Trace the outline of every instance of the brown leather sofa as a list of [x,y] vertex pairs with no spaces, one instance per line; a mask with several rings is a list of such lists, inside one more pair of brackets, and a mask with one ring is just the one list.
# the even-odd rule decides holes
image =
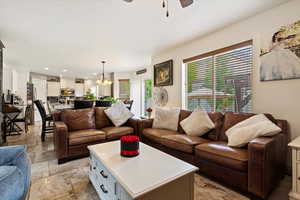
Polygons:
[[[139,134],[143,142],[159,149],[174,156],[197,166],[200,172],[224,183],[234,187],[242,191],[261,198],[266,198],[270,192],[277,184],[284,175],[287,151],[288,135],[288,128],[287,121],[274,119],[269,113],[265,115],[282,129],[281,133],[273,137],[262,137],[252,140],[246,147],[240,148],[235,148],[227,146],[227,137],[225,134],[226,130],[238,123],[254,115],[255,114],[245,114],[228,112],[223,115],[222,113],[208,113],[210,118],[215,123],[215,128],[201,137],[190,136],[186,135],[184,131],[179,124],[178,125],[178,131],[174,131],[152,128],[153,119],[140,121],[139,126]],[[181,110],[179,119],[179,123],[192,113],[189,111]]]
[[61,112],[57,112],[53,113],[55,122],[54,143],[57,158],[59,163],[63,163],[71,159],[90,155],[87,146],[89,145],[111,141],[119,139],[122,135],[137,134],[138,123],[138,119],[129,119],[123,126],[119,127],[115,127],[112,123],[107,117],[104,112],[104,108],[98,107],[93,108],[76,110],[66,110]]

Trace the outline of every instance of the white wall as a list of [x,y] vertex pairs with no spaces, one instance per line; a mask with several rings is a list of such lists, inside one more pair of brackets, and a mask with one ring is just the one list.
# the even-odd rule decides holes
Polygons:
[[169,87],[164,87],[168,90],[169,96],[169,101],[168,106],[182,106],[182,99],[183,95],[182,88],[182,79],[181,74],[183,73],[182,60],[190,57],[228,46],[251,39],[254,41],[254,57],[253,80],[253,111],[257,113],[272,113],[275,117],[288,120],[291,128],[292,139],[300,135],[300,124],[298,120],[300,111],[299,101],[300,97],[299,89],[300,87],[300,79],[278,81],[260,82],[259,77],[259,58],[261,39],[263,36],[269,33],[273,33],[279,28],[284,25],[287,25],[300,20],[300,14],[299,10],[300,6],[300,1],[294,0],[253,17],[214,33],[208,35],[171,50],[153,56],[152,61],[152,65],[171,59],[174,59],[174,85]]
[[133,100],[133,104],[131,112],[133,113],[138,117],[142,115],[141,109],[142,105],[142,85],[143,87],[142,81],[146,78],[151,78],[150,72],[146,74],[140,75],[136,75],[136,72],[123,72],[121,73],[114,73],[114,98],[119,98],[119,80],[122,79],[129,79],[130,81],[130,99]]
[[7,90],[9,90],[14,93],[20,96],[26,104],[27,94],[27,83],[29,80],[29,71],[25,69],[15,68],[4,64],[3,73],[3,89],[4,93],[7,93]]
[[6,93],[7,93],[7,90],[12,90],[12,69],[4,63],[3,72],[3,92]]

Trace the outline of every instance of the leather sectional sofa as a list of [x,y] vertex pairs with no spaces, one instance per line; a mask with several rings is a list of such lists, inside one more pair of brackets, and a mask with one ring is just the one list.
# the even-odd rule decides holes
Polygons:
[[137,134],[138,128],[138,119],[129,119],[123,126],[119,127],[115,127],[110,120],[109,120],[104,112],[105,108],[99,107],[89,108],[91,109],[70,110],[66,110],[61,112],[57,112],[53,113],[55,122],[54,129],[54,144],[57,158],[59,164],[67,161],[71,159],[90,155],[87,146],[89,145],[111,141],[119,139],[122,135]]
[[189,111],[181,110],[178,125],[178,131],[174,131],[152,128],[153,119],[140,121],[139,126],[139,133],[142,141],[147,144],[157,148],[178,158],[195,165],[199,168],[200,173],[214,178],[226,184],[234,187],[242,191],[264,199],[283,177],[285,172],[285,168],[287,152],[287,146],[289,135],[287,121],[274,119],[269,113],[265,115],[282,129],[281,133],[273,137],[262,137],[252,140],[246,147],[240,148],[234,148],[227,146],[227,137],[225,134],[226,130],[238,123],[254,115],[255,114],[240,114],[228,112],[224,114],[220,113],[208,113],[210,118],[215,123],[215,128],[202,137],[190,136],[186,135],[179,123],[192,113]]

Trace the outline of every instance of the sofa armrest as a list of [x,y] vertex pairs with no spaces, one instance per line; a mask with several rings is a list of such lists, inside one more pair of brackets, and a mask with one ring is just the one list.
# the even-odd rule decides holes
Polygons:
[[144,119],[140,120],[138,131],[140,137],[142,137],[143,130],[147,128],[152,128],[153,122],[154,119]]
[[60,121],[55,121],[54,126],[54,145],[56,153],[57,158],[59,159],[63,158],[67,156],[68,148],[68,128],[66,124],[64,122]]
[[61,121],[61,111],[54,111],[51,113],[53,117],[54,122],[55,121]]
[[284,134],[281,133],[273,137],[263,137],[257,138],[251,141],[248,145],[248,190],[254,194],[260,197],[265,198],[269,193],[277,184],[284,175],[285,171],[286,155],[285,138]]
[[128,126],[133,128],[134,130],[134,135],[138,135],[138,127],[139,119],[134,118],[130,118],[125,124],[124,126]]

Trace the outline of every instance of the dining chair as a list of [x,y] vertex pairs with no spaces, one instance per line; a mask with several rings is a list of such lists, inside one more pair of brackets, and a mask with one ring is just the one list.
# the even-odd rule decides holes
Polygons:
[[131,110],[133,104],[133,100],[127,100],[125,101],[124,102],[124,103],[129,110]]
[[[53,133],[54,131],[54,126],[50,124],[53,122],[53,118],[51,114],[47,114],[44,106],[41,100],[35,100],[34,103],[36,106],[37,107],[42,119],[42,128],[41,139],[44,143],[45,139],[46,132],[47,133]],[[48,124],[47,126],[47,122],[49,122]]]
[[3,120],[5,125],[4,128],[6,136],[11,135],[20,135],[22,130],[16,123],[16,120],[18,117],[22,112],[23,111],[19,108],[13,105],[9,104],[5,104],[3,110],[4,115]]
[[112,101],[102,100],[96,100],[95,107],[111,107],[112,103]]
[[28,126],[30,123],[31,106],[29,105],[27,105],[25,109],[25,113],[23,117],[21,118],[17,118],[12,121],[15,123],[21,122],[24,123],[25,131],[26,134],[28,131]]
[[92,100],[75,100],[74,103],[74,109],[79,109],[92,108],[94,104],[94,101]]

